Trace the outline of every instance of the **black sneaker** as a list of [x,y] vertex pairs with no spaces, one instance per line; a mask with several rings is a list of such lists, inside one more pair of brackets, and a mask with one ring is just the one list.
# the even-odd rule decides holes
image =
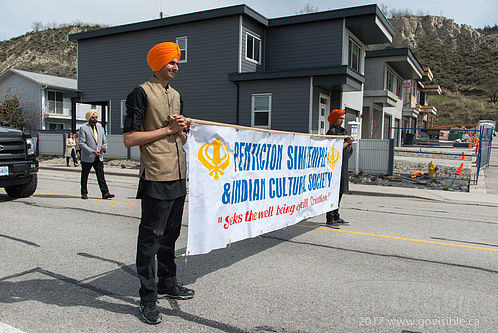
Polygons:
[[194,290],[178,285],[172,290],[174,291],[158,290],[158,298],[162,298],[166,297],[167,298],[184,300],[193,298],[194,294],[195,294]]
[[115,197],[115,195],[110,193],[105,193],[107,194],[103,194],[102,197],[104,199],[110,199]]
[[350,224],[350,222],[345,221],[345,220],[341,218],[335,222],[339,223],[337,224],[344,224],[342,225],[346,224]]
[[338,221],[327,221],[326,224],[326,226],[334,229],[340,229],[340,227],[339,223],[336,222]]
[[88,199],[88,195],[86,194],[82,194],[81,197],[83,199]]
[[152,325],[159,324],[162,320],[162,315],[159,310],[158,310],[156,305],[156,301],[150,301],[148,302],[140,302],[139,309],[142,315],[142,319],[143,319],[145,323],[150,324],[154,324]]

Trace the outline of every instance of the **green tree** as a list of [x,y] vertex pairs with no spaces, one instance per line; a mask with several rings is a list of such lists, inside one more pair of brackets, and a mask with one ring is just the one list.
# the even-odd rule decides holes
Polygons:
[[10,125],[10,126],[18,129],[22,129],[23,123],[23,118],[21,113],[21,109],[20,105],[19,100],[16,96],[12,96],[4,99],[0,106],[0,121],[7,121]]

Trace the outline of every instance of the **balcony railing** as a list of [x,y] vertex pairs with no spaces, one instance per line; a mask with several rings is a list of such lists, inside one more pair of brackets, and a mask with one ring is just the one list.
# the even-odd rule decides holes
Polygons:
[[48,116],[65,116],[70,117],[71,115],[71,103],[69,102],[51,101],[49,101],[45,103],[45,109]]

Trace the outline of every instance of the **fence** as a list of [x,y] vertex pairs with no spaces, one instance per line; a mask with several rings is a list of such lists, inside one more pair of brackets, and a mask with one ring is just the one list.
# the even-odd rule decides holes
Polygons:
[[477,167],[479,171],[482,168],[489,167],[489,163],[490,159],[494,127],[486,124],[486,125],[481,126],[480,131],[479,139],[478,154],[479,155]]
[[[360,149],[358,170],[365,173],[374,174],[391,175],[393,170],[393,140],[359,139],[359,151]],[[64,156],[65,146],[66,133],[47,133],[37,132],[39,152],[42,155],[53,155]],[[128,159],[139,160],[140,156],[139,147],[134,147],[127,149],[122,142],[122,135],[107,135],[107,139],[108,143],[105,158]],[[349,171],[355,171],[357,167],[357,157],[354,153],[349,162]],[[358,149],[356,143],[353,149]]]
[[[63,156],[65,151],[65,140],[68,134],[64,133],[48,133],[38,132],[37,135],[38,151],[40,155],[52,155]],[[140,160],[140,156],[139,147],[126,148],[123,144],[122,135],[107,135],[107,151],[104,156],[107,158]]]
[[359,154],[353,153],[353,155],[349,161],[349,171],[357,171],[369,174],[392,175],[393,173],[394,159],[394,140],[366,139],[360,139],[357,144],[353,144],[353,149],[359,149]]
[[[420,147],[462,148],[473,149],[473,153],[467,154],[467,158],[475,159],[475,183],[478,183],[479,175],[480,170],[489,166],[489,162],[491,151],[492,137],[494,129],[491,125],[485,124],[479,129],[465,129],[443,128],[438,129],[422,128],[389,127],[389,137],[393,131],[397,136],[401,130],[402,146]],[[462,156],[462,154],[456,154],[452,151],[444,152],[410,151],[396,150],[400,152],[419,154],[417,153],[452,156]]]

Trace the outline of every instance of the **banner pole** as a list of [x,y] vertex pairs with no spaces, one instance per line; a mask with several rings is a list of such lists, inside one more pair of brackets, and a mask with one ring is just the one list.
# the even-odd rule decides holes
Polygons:
[[221,126],[226,127],[230,127],[234,128],[238,130],[240,129],[244,129],[263,132],[272,133],[290,134],[297,135],[303,135],[312,137],[333,138],[345,138],[348,136],[342,135],[327,135],[313,134],[297,132],[282,131],[278,130],[273,130],[244,126],[228,124],[203,120],[190,118],[186,118],[189,123],[205,125]]

